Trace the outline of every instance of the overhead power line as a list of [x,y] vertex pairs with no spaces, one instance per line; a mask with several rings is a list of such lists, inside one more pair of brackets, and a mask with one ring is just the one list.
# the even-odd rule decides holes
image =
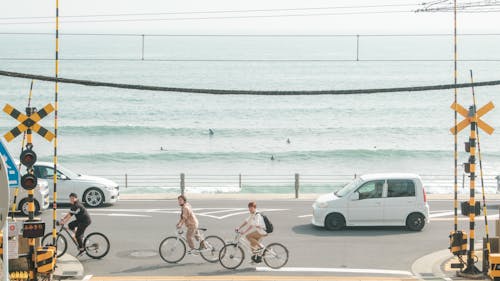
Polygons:
[[[201,17],[186,17],[164,18],[153,18],[131,19],[120,19],[98,20],[70,20],[66,21],[62,20],[60,21],[66,24],[71,23],[98,23],[121,22],[141,22],[164,21],[178,21],[201,20],[209,20],[232,19],[240,19],[263,18],[275,18],[298,17],[323,16],[344,15],[354,15],[377,14],[391,14],[410,13],[414,12],[407,10],[401,10],[399,11],[385,11],[363,12],[318,13],[287,14],[263,15],[252,15],[230,16],[223,16]],[[53,24],[53,21],[38,21],[36,22],[1,22],[0,25],[14,25],[37,24]]]
[[[383,4],[379,5],[365,5],[337,6],[315,7],[293,8],[258,9],[230,10],[197,11],[188,11],[166,12],[138,13],[129,13],[107,14],[79,15],[61,15],[60,18],[77,18],[100,17],[118,17],[141,16],[175,15],[198,14],[212,14],[235,13],[245,13],[268,12],[284,12],[297,11],[320,10],[364,9],[368,8],[411,7],[415,7],[415,4]],[[53,19],[53,16],[40,16],[38,17],[1,17],[0,20],[8,20],[39,19]]]
[[48,76],[31,74],[5,71],[0,70],[0,76],[13,77],[27,79],[33,79],[43,81],[55,82],[97,87],[106,87],[126,89],[152,91],[191,93],[219,95],[258,95],[281,96],[312,95],[341,95],[385,93],[396,92],[413,92],[424,91],[443,90],[457,88],[475,87],[500,85],[500,80],[470,83],[454,84],[447,84],[424,86],[417,86],[386,88],[358,89],[346,90],[303,90],[297,91],[283,90],[279,91],[259,90],[236,90],[214,89],[188,88],[143,85],[133,84],[127,84],[107,82],[62,78],[57,78]]
[[[500,11],[500,0],[483,0],[481,1],[457,1],[456,6],[456,10],[466,13],[475,13],[496,12]],[[415,10],[417,12],[451,12],[455,10],[455,2],[451,0],[434,0],[436,1],[426,2],[422,3],[423,8]]]

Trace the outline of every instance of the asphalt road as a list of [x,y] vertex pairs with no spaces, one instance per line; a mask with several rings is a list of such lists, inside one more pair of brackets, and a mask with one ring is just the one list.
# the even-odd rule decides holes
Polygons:
[[[177,264],[167,264],[159,257],[158,248],[163,238],[175,234],[175,225],[179,217],[179,208],[176,200],[132,200],[119,202],[113,205],[97,209],[89,209],[93,222],[86,232],[98,231],[107,235],[111,242],[111,252],[101,260],[94,260],[84,256],[80,258],[86,273],[96,276],[168,276],[261,275],[265,274],[280,275],[293,275],[388,276],[407,276],[404,272],[411,272],[411,266],[418,258],[437,251],[445,249],[449,246],[449,233],[453,228],[452,201],[431,201],[431,222],[420,232],[409,231],[402,227],[358,227],[348,228],[341,231],[329,231],[310,225],[312,201],[296,200],[263,200],[258,202],[258,209],[267,214],[274,224],[275,231],[263,243],[280,242],[288,248],[290,255],[286,272],[267,272],[264,265],[251,265],[249,259],[238,269],[233,271],[225,269],[218,263],[208,263],[198,256],[187,256]],[[247,216],[247,200],[212,200],[190,200],[200,222],[200,227],[208,228],[207,235],[214,234],[228,241],[233,239],[234,230]],[[477,219],[476,235],[478,241],[484,236],[484,216]],[[489,214],[498,216],[498,209],[500,202],[489,202]],[[465,217],[460,216],[459,229],[468,230],[469,224]],[[51,211],[47,209],[42,216],[45,221],[50,222]],[[495,234],[494,220],[490,219],[490,230]],[[58,210],[60,215],[67,212],[68,205]],[[77,249],[70,248],[69,252],[74,255]]]

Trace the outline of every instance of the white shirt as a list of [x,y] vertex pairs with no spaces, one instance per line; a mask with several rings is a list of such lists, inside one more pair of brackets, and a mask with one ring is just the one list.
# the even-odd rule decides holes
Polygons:
[[[259,233],[263,235],[267,234],[266,230],[265,223],[262,216],[257,211],[253,214],[249,214],[251,215],[245,220],[250,229],[251,227],[256,228],[256,229]],[[258,225],[261,228],[257,228]]]

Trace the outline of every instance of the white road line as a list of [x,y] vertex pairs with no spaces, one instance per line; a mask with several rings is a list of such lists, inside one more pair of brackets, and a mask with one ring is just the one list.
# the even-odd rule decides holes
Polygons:
[[82,281],[88,281],[94,276],[92,275],[87,275],[82,279],[80,280]]
[[438,213],[430,214],[430,216],[428,217],[432,218],[441,217],[445,216],[454,215],[454,211],[450,211],[452,212],[446,212]]
[[307,214],[309,215],[303,215],[297,217],[299,218],[303,218],[310,217],[314,216],[311,214]]
[[362,269],[340,268],[316,268],[294,267],[285,267],[278,269],[273,269],[266,267],[256,267],[256,271],[269,272],[316,272],[339,273],[358,273],[375,274],[398,275],[404,275],[413,276],[412,272],[406,271],[394,270],[372,269]]
[[[434,218],[430,220],[432,221],[451,221],[455,219],[452,217],[448,217],[450,218]],[[487,216],[488,220],[500,219],[498,214],[495,215],[491,215]],[[457,219],[460,221],[469,221],[469,217],[466,217],[462,216]],[[476,216],[476,221],[481,220],[484,218],[484,215],[479,215],[481,216]]]
[[105,216],[122,217],[151,217],[153,216],[145,215],[127,214],[115,214],[113,213],[109,214],[105,214],[99,213],[101,214],[95,213],[89,213],[93,216]]

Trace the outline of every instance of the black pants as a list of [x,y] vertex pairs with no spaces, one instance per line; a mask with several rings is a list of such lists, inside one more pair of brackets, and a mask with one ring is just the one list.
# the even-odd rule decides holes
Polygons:
[[73,232],[75,228],[77,229],[75,235],[78,245],[79,249],[80,249],[84,248],[82,239],[85,231],[86,229],[90,224],[86,224],[80,223],[77,221],[71,221],[68,226]]

